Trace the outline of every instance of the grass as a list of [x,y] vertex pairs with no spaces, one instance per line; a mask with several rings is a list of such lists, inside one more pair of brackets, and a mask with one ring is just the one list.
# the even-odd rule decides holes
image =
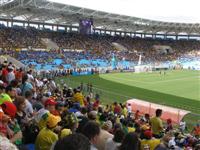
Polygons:
[[[190,114],[186,116],[186,119],[195,121],[200,120],[200,103],[200,71],[182,70],[176,71],[166,71],[166,75],[160,75],[159,72],[147,73],[142,73],[138,74],[134,73],[118,73],[86,76],[66,77],[62,78],[63,81],[73,87],[79,86],[82,81],[86,90],[86,84],[90,82],[93,86],[94,92],[100,94],[103,103],[112,103],[113,101],[124,102],[129,99],[133,98],[137,98],[143,100],[155,103],[174,107],[191,111],[193,113],[198,114],[193,117],[194,115]],[[57,82],[59,82],[62,80],[58,77]]]

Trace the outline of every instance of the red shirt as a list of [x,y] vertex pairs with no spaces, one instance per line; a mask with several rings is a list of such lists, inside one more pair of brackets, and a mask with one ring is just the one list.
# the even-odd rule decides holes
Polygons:
[[6,80],[6,75],[7,77],[8,72],[7,68],[3,68],[5,69],[2,69],[2,77],[4,82],[8,82]]
[[114,112],[115,114],[119,114],[121,111],[121,107],[118,105],[117,104],[114,108]]

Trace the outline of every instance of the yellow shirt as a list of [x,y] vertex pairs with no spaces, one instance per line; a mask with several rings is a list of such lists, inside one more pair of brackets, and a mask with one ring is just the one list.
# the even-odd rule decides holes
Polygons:
[[44,114],[46,115],[42,117],[44,118],[41,118],[38,124],[39,130],[41,130],[46,127],[47,119],[50,113],[46,113],[48,114]]
[[162,121],[159,117],[152,117],[150,120],[150,121],[152,128],[153,134],[159,135],[162,130],[163,126]]
[[136,129],[133,127],[128,127],[128,133],[133,132],[135,132]]
[[73,97],[74,102],[78,102],[81,106],[84,106],[84,96],[81,94],[83,93],[77,92]]
[[36,150],[50,150],[51,147],[53,143],[57,141],[58,139],[58,135],[54,133],[54,132],[49,129],[45,128],[43,128],[39,133],[36,139],[35,146]]
[[128,116],[128,112],[127,108],[124,107],[123,111],[122,109],[122,113],[126,118]]
[[148,140],[144,139],[142,140],[141,141],[141,150],[144,150],[145,145],[148,145],[150,149],[150,150],[154,150],[156,147],[156,146],[160,144],[160,139],[152,139]]

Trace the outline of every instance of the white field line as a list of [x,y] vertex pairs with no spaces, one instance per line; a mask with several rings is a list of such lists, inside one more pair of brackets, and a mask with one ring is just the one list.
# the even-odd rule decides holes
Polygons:
[[[133,80],[134,79],[130,79],[115,77],[106,78],[102,77],[102,78],[106,79],[114,79],[128,81],[132,81],[140,83],[148,84],[152,84],[161,83],[170,82],[180,80],[188,79],[197,78],[195,77],[200,78],[200,76],[193,76],[191,77],[186,77],[173,79],[169,80],[157,81],[150,82],[146,81],[148,82]],[[110,80],[112,81],[114,80]]]
[[[112,81],[114,81],[112,79],[122,80],[127,81],[132,81],[140,83],[149,84],[151,84],[151,82],[147,82],[135,80],[123,78],[117,77],[107,77],[109,78],[105,77],[107,78],[102,77],[100,78],[106,79]],[[118,81],[118,83],[119,83],[119,82]]]

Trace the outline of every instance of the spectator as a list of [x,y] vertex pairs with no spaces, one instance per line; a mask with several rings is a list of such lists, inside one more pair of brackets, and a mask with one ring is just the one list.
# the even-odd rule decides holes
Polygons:
[[127,134],[122,142],[121,147],[120,145],[119,150],[139,150],[140,148],[140,142],[138,137],[137,134],[136,134],[132,132]]
[[7,83],[8,81],[8,84],[13,80],[15,79],[15,75],[13,71],[15,69],[11,66],[8,66],[8,73],[6,77]]
[[105,150],[106,141],[110,138],[113,138],[113,135],[108,132],[111,131],[112,127],[112,122],[109,120],[105,122],[102,127],[100,131],[99,140],[97,142],[96,146],[98,150]]
[[147,130],[145,131],[144,132],[144,139],[141,140],[141,150],[148,150],[146,149],[150,150],[154,150],[156,146],[157,147],[160,143],[160,139],[157,139],[153,138],[152,131],[151,130]]
[[117,129],[114,134],[114,137],[112,138],[107,139],[105,146],[105,150],[118,150],[119,146],[120,146],[123,139],[124,139],[125,133],[124,134],[123,130],[119,129]]
[[53,132],[53,131],[56,127],[57,125],[61,120],[61,118],[59,116],[49,115],[47,121],[46,128],[43,128],[39,133],[36,139],[35,145],[36,149],[37,150],[50,150],[51,146],[58,140],[58,135]]
[[152,125],[153,136],[156,138],[161,138],[162,137],[162,133],[161,133],[163,130],[163,124],[161,119],[160,118],[162,114],[162,110],[161,109],[157,109],[156,112],[156,116],[151,118],[150,121],[151,127]]
[[91,146],[90,150],[97,150],[96,146],[94,146],[98,143],[100,132],[100,128],[98,124],[92,121],[90,121],[87,123],[86,124],[83,129],[82,132],[89,140],[91,144]]
[[28,91],[33,91],[33,87],[31,83],[29,82],[28,81],[28,75],[24,75],[22,79],[22,85],[20,86],[22,94],[22,96],[25,96],[25,92]]
[[33,109],[31,101],[32,99],[32,92],[30,91],[26,91],[25,94],[25,98],[26,100],[25,101],[26,105],[24,110],[28,117],[32,117],[34,112]]
[[88,139],[89,138],[87,138],[81,134],[73,134],[69,135],[63,138],[57,142],[54,148],[54,150],[62,150],[66,149],[69,150],[67,149],[72,150],[90,150],[90,145],[91,145]]

